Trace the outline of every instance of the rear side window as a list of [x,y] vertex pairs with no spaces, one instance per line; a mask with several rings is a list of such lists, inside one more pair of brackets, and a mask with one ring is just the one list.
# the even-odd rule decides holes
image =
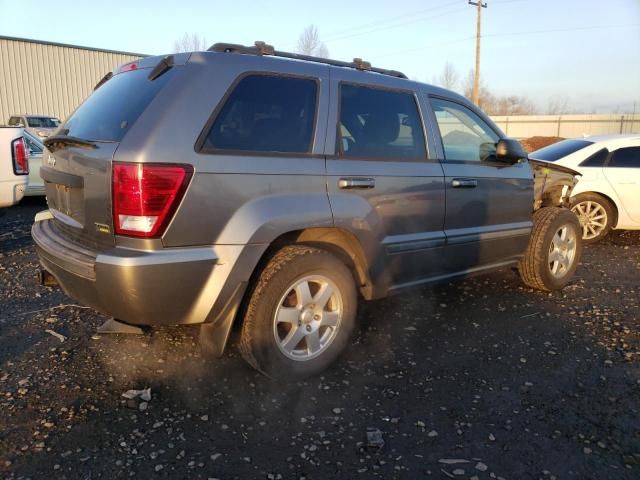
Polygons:
[[151,70],[147,69],[132,70],[115,75],[91,94],[85,101],[66,121],[60,133],[86,140],[114,142],[119,142],[159,92],[173,77],[178,69],[174,68],[152,81],[147,78]]
[[226,100],[218,114],[205,140],[203,150],[223,150],[251,152],[307,153],[311,151],[316,111],[317,93],[317,83],[314,79],[269,75],[250,75],[241,79]]
[[535,159],[547,161],[556,161],[566,156],[576,152],[594,143],[590,141],[579,139],[568,139],[548,146],[530,153],[530,157]]
[[605,148],[593,154],[579,164],[582,167],[603,167],[610,152]]
[[640,147],[630,147],[618,149],[614,152],[610,161],[608,165],[609,167],[636,168],[640,168]]
[[338,151],[342,157],[367,157],[393,159],[416,159],[423,160],[427,157],[422,123],[414,95],[406,92],[392,91],[350,84],[342,84],[340,88],[340,123],[338,133]]

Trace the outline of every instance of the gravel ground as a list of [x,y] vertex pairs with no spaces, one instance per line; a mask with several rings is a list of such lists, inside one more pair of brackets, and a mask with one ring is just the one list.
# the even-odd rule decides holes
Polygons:
[[[195,344],[196,331],[188,328],[155,329],[144,336],[99,336],[94,333],[106,317],[75,305],[56,288],[39,287],[34,280],[37,261],[29,234],[31,219],[45,204],[30,199],[0,218],[0,478],[161,478],[278,479],[369,478],[640,479],[640,232],[613,233],[607,242],[587,247],[575,281],[561,293],[545,294],[524,288],[512,270],[434,288],[425,288],[361,306],[353,345],[335,367],[323,376],[291,385],[277,385],[246,367],[232,345],[223,359],[209,362],[200,356]],[[123,399],[125,390],[151,388],[149,401]],[[64,335],[64,342],[46,330]]]

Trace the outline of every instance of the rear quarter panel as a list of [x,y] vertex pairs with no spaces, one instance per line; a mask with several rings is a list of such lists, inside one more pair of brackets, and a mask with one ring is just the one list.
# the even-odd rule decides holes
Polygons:
[[[162,239],[165,248],[196,245],[268,243],[287,231],[307,227],[332,225],[332,217],[326,192],[325,167],[323,152],[327,118],[328,66],[240,55],[209,53],[194,53],[178,75],[161,93],[162,97],[152,103],[124,139],[117,151],[115,161],[184,163],[194,165],[194,176],[183,200]],[[318,96],[316,126],[311,155],[242,155],[226,153],[210,154],[196,152],[195,145],[208,120],[236,79],[247,71],[307,76],[318,80]]]

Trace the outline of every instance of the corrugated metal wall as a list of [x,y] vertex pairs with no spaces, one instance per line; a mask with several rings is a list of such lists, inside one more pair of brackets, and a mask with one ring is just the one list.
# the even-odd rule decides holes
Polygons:
[[569,114],[567,115],[541,115],[515,116],[491,116],[492,120],[508,135],[517,138],[527,138],[533,136],[556,136],[566,138],[579,137],[585,135],[640,133],[640,114]]
[[11,114],[40,114],[56,116],[63,120],[89,95],[95,85],[105,74],[121,64],[140,58],[134,54],[88,49],[77,47],[0,37],[0,125],[6,123]]

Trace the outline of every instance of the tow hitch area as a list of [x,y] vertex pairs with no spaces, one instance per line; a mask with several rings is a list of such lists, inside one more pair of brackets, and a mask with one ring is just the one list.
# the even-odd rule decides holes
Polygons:
[[40,285],[45,286],[56,286],[58,283],[56,278],[52,274],[47,271],[43,269],[39,269],[37,272],[37,280]]
[[138,326],[130,325],[114,318],[111,318],[99,327],[97,331],[102,334],[131,334],[140,335],[144,334],[144,329]]

